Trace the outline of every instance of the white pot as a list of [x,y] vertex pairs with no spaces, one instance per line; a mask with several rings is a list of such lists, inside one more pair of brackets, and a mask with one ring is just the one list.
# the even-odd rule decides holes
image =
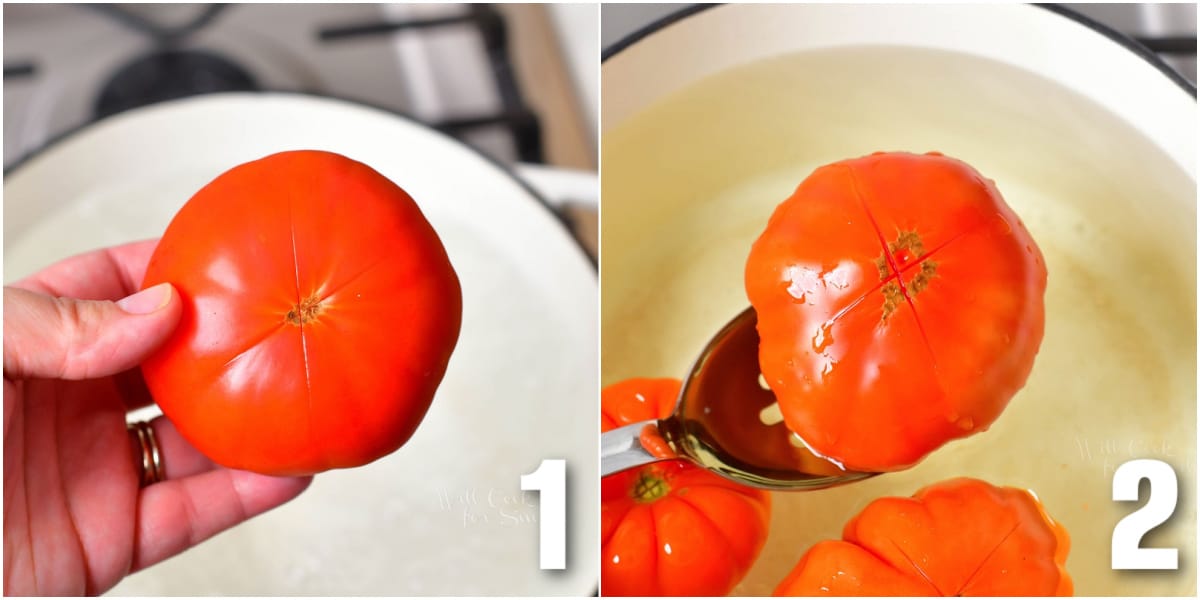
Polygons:
[[[748,304],[741,284],[745,257],[771,211],[818,165],[881,150],[940,151],[971,163],[995,182],[1039,243],[1048,263],[1046,335],[1031,378],[990,431],[948,445],[911,470],[820,493],[776,493],[770,535],[758,561],[735,593],[752,595],[770,593],[808,547],[821,538],[839,538],[842,524],[874,497],[911,494],[922,486],[957,475],[1033,489],[1073,536],[1068,568],[1079,595],[1194,594],[1196,410],[1196,104],[1193,89],[1107,34],[1046,8],[1022,5],[728,5],[688,13],[642,32],[608,56],[602,67],[602,384],[633,376],[681,376],[711,333]],[[1182,548],[1179,572],[1114,572],[1109,565],[1113,526],[1138,505],[1111,501],[1113,469],[1133,458],[1159,458],[1175,467],[1181,498],[1174,516],[1145,539],[1147,545]]]

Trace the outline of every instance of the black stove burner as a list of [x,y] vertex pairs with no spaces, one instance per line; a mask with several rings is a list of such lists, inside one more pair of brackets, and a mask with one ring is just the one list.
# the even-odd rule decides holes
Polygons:
[[162,101],[215,92],[240,91],[256,91],[258,87],[252,76],[239,66],[219,56],[205,51],[169,49],[161,50],[138,58],[119,69],[102,89],[94,107],[95,119],[101,118],[134,108]]

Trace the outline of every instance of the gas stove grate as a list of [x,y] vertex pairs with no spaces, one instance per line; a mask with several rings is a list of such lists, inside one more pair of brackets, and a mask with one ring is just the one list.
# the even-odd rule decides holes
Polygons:
[[544,157],[540,119],[523,99],[512,65],[508,41],[508,31],[502,15],[492,6],[484,4],[472,4],[466,14],[441,18],[381,21],[326,27],[317,32],[319,40],[329,43],[375,36],[388,36],[407,31],[429,29],[467,24],[474,26],[482,37],[502,107],[496,114],[454,118],[428,124],[454,136],[477,128],[499,126],[505,127],[513,137],[519,159],[523,162],[544,163]]
[[[268,82],[262,83],[253,71],[220,53],[192,47],[193,40],[221,17],[227,5],[208,5],[181,25],[164,26],[119,5],[91,4],[77,7],[115,23],[149,41],[147,49],[110,73],[100,90],[91,114],[83,118],[93,121],[130,109],[170,99],[223,91],[273,91],[277,89]],[[374,36],[390,42],[393,35],[452,27],[469,27],[481,41],[485,54],[480,72],[490,72],[492,80],[482,82],[485,88],[494,86],[499,105],[494,109],[482,109],[481,113],[424,118],[426,124],[468,143],[474,132],[503,131],[511,143],[512,153],[520,162],[545,163],[541,119],[524,99],[512,62],[508,28],[503,15],[491,5],[474,4],[466,7],[460,15],[400,20],[373,20],[345,25],[322,26],[318,21],[310,31],[318,46],[332,45]],[[3,75],[6,81],[38,81],[48,74],[32,56],[6,56]]]

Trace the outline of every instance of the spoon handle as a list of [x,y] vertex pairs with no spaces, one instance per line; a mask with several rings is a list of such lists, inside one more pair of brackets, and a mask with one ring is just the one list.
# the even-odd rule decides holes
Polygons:
[[603,433],[601,437],[601,476],[607,476],[621,471],[670,458],[655,455],[643,445],[643,439],[648,439],[643,434],[646,428],[651,428],[653,435],[657,436],[657,421],[649,420],[625,426]]

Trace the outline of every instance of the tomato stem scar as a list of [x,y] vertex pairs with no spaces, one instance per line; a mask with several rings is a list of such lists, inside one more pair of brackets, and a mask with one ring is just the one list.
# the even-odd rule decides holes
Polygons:
[[315,296],[310,296],[291,308],[286,315],[285,320],[293,326],[300,326],[308,323],[314,320],[323,311],[323,306],[319,299]]
[[632,491],[632,495],[634,499],[640,502],[652,502],[666,495],[669,491],[669,487],[663,478],[648,472],[643,472],[638,474],[638,479]]
[[[924,290],[937,272],[937,262],[926,259],[921,263],[918,271],[905,284],[905,289],[901,290],[900,285],[895,281],[888,282],[881,290],[884,296],[884,302],[882,320],[886,322],[888,318],[901,303],[905,302],[905,291],[910,298]],[[925,249],[921,237],[914,231],[900,231],[896,240],[888,245],[887,253],[881,254],[875,261],[881,281],[886,281],[892,276],[892,268],[888,260],[888,253],[895,258],[901,271],[911,261],[925,255]]]

